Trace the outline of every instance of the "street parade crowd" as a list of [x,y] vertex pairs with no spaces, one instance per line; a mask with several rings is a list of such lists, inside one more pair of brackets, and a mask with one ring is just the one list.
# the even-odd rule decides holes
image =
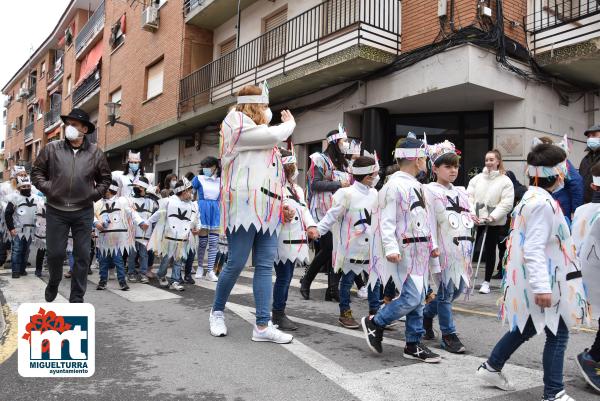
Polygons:
[[[467,348],[458,337],[451,303],[474,292],[488,294],[496,266],[503,285],[499,315],[509,328],[474,374],[484,382],[508,391],[515,389],[502,369],[513,353],[532,336],[542,333],[546,338],[543,354],[543,400],[573,400],[564,391],[563,366],[570,328],[598,318],[600,295],[600,162],[589,163],[583,180],[569,160],[569,142],[554,143],[550,138],[536,138],[527,157],[526,185],[520,184],[513,173],[504,169],[501,153],[494,149],[485,155],[485,169],[469,181],[467,188],[453,185],[459,174],[460,152],[451,141],[432,144],[411,134],[398,140],[393,155],[395,164],[384,171],[376,153],[361,148],[361,143],[350,138],[342,125],[326,134],[326,150],[311,154],[306,189],[296,183],[300,171],[290,138],[296,125],[292,113],[283,110],[280,125],[269,125],[272,118],[267,85],[243,87],[221,125],[220,155],[202,160],[200,173],[193,177],[168,176],[161,184],[143,170],[140,153],[129,151],[124,171],[111,172],[101,160],[96,174],[84,177],[97,189],[85,198],[93,201],[93,218],[84,229],[65,223],[65,236],[51,241],[51,229],[65,214],[79,211],[72,203],[61,203],[55,184],[67,191],[78,190],[51,177],[57,165],[73,158],[73,175],[77,158],[89,145],[84,135],[94,130],[86,114],[76,109],[64,118],[66,139],[42,150],[30,177],[24,167],[12,166],[10,181],[0,185],[0,263],[5,263],[9,247],[13,280],[27,274],[28,253],[35,252],[35,275],[42,277],[46,263],[50,266],[46,300],[53,301],[61,279],[63,259],[70,265],[64,277],[73,277],[71,302],[83,302],[86,276],[97,262],[100,279],[96,290],[106,290],[110,271],[114,268],[120,290],[128,291],[131,283],[153,283],[180,292],[198,279],[216,282],[215,298],[209,317],[209,332],[216,337],[226,337],[225,304],[251,253],[256,320],[251,340],[289,344],[297,327],[286,315],[286,303],[295,267],[306,267],[299,290],[303,298],[309,300],[311,284],[319,272],[327,272],[328,286],[324,299],[339,302],[339,325],[349,329],[362,329],[369,350],[381,355],[384,331],[405,319],[405,357],[428,363],[442,363],[442,358],[423,343],[435,339],[434,320],[437,316],[443,349],[461,355]],[[583,375],[592,388],[600,392],[600,334],[576,359]],[[357,320],[353,316],[350,293],[355,284],[360,297],[368,300],[368,315]],[[575,181],[581,188],[572,195],[587,198],[585,203],[574,207],[559,194]],[[590,153],[600,148],[600,126],[586,132]],[[485,279],[476,289],[473,259],[485,262]]]

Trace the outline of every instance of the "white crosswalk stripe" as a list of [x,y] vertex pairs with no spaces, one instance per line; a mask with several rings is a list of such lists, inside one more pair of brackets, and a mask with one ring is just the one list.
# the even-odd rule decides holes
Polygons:
[[[107,288],[103,291],[107,291],[126,299],[131,302],[147,302],[181,298],[181,296],[169,290],[158,288],[148,284],[136,283],[127,283],[130,287],[130,291],[123,291],[119,289],[118,281],[114,280],[109,280],[107,283]],[[95,271],[94,274],[88,276],[88,281],[94,284],[94,286],[88,286],[88,291],[93,290],[95,291],[95,286],[99,281],[99,277]]]

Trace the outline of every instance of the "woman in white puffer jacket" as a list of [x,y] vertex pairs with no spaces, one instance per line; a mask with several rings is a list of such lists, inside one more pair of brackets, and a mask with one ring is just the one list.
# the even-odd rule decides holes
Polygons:
[[498,150],[493,150],[486,153],[484,171],[477,175],[469,182],[467,191],[471,205],[471,210],[475,211],[476,219],[479,223],[477,236],[482,238],[486,225],[488,226],[486,239],[483,248],[483,259],[486,266],[485,279],[480,288],[479,292],[487,295],[490,291],[489,285],[496,263],[496,250],[501,229],[506,223],[509,214],[512,210],[514,198],[514,188],[511,180],[505,174],[501,155]]

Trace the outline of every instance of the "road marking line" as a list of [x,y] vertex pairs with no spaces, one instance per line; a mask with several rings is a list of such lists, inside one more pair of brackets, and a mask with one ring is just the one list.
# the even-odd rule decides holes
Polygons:
[[[181,296],[168,290],[155,287],[153,285],[138,283],[127,283],[130,287],[130,291],[122,291],[118,286],[118,280],[108,280],[106,291],[107,291],[126,299],[131,302],[147,302],[164,300],[181,298]],[[88,276],[88,281],[96,285],[99,283],[99,275]],[[87,289],[96,291],[95,286]]]
[[[311,289],[327,289],[328,285],[325,283],[321,282],[317,280],[314,280],[311,284]],[[296,278],[293,278],[290,285],[291,287],[300,288],[300,280]],[[240,275],[241,276],[247,278],[253,278],[253,271],[242,271]],[[276,279],[276,277],[273,273],[272,282],[274,283]]]

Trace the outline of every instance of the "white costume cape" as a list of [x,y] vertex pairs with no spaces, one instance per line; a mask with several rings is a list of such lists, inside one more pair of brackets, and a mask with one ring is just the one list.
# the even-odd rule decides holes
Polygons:
[[98,232],[97,248],[104,254],[114,255],[120,251],[122,255],[125,251],[129,251],[134,247],[135,227],[144,221],[137,213],[128,198],[115,196],[110,199],[102,199],[96,202],[94,206],[95,216],[94,224],[99,223],[109,223],[103,230]]
[[256,125],[252,119],[241,112],[231,111],[222,123],[221,132],[221,159],[223,170],[221,180],[221,223],[222,231],[228,230],[232,232],[241,227],[248,231],[252,225],[260,232],[277,233],[282,223],[283,201],[285,179],[281,157],[276,145],[290,137],[295,127],[295,121],[288,121],[276,126]]
[[294,184],[295,191],[298,198],[296,198],[288,182],[284,190],[285,198],[285,204],[295,211],[295,216],[291,222],[283,224],[280,232],[278,238],[279,243],[278,248],[277,262],[285,262],[290,261],[294,263],[308,263],[309,257],[309,253],[308,238],[306,234],[307,228],[312,227],[316,225],[306,205],[303,191],[298,185]]
[[14,206],[13,221],[18,237],[28,240],[32,240],[35,229],[35,224],[37,208],[37,204],[40,199],[40,197],[36,195],[32,195],[29,197],[25,197],[18,192],[14,192],[6,198],[8,203],[12,203]]
[[[513,212],[512,228],[507,245],[508,256],[506,262],[503,283],[504,298],[500,312],[503,320],[508,322],[511,330],[517,326],[522,333],[530,316],[537,333],[542,333],[545,326],[556,335],[561,316],[568,328],[589,318],[589,309],[584,291],[579,263],[567,223],[559,205],[546,190],[531,186]],[[543,309],[534,303],[535,293],[552,293],[551,307]]]
[[591,312],[594,319],[597,319],[600,315],[600,203],[589,203],[581,206],[576,209],[571,227],[573,243],[576,249],[577,255],[580,261],[583,277],[583,281],[588,299],[592,306]]
[[377,191],[356,181],[352,186],[339,189],[333,196],[333,205],[317,226],[319,232],[322,236],[330,230],[333,235],[333,247],[332,264],[335,271],[342,271],[346,273],[352,271],[357,274],[369,271],[370,251],[371,223],[372,214],[377,202]]
[[[113,179],[118,183],[119,189],[116,196],[131,197],[134,195],[133,190],[133,182],[138,175],[139,174],[134,174],[130,171],[125,175],[123,171],[117,170],[111,173]],[[152,186],[154,185],[154,174],[150,173],[144,173],[143,177],[146,177],[149,181],[149,185]]]

